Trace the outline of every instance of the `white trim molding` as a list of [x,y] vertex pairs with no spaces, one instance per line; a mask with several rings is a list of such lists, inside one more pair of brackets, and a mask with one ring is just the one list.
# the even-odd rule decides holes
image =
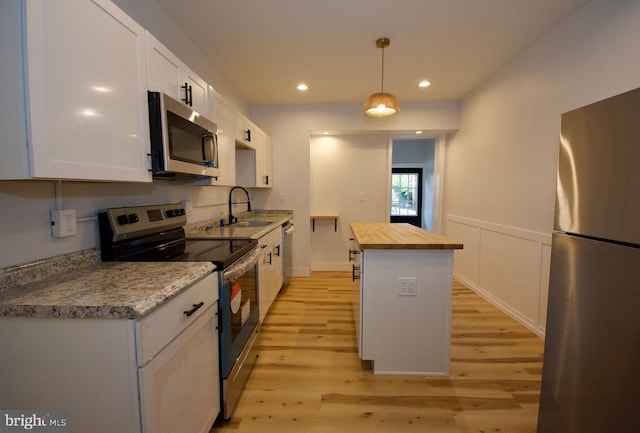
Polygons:
[[546,317],[551,244],[551,234],[544,233],[453,215],[446,215],[446,236],[464,243],[464,250],[456,250],[454,264],[454,277],[493,305],[539,336],[544,337]]

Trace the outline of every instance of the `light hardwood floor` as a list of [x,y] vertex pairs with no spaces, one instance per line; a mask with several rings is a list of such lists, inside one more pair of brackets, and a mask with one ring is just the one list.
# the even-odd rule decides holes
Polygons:
[[318,272],[307,278],[292,278],[287,288],[283,289],[263,323],[261,354],[230,422],[214,426],[210,433],[257,433],[356,432],[503,433],[534,433],[536,429],[543,347],[541,339],[496,309],[458,282],[454,282],[452,327],[451,372],[450,377],[374,376],[368,363],[358,359],[350,296],[352,288],[350,273]]

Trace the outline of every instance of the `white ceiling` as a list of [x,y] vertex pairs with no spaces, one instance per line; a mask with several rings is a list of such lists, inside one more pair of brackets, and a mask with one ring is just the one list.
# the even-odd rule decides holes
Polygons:
[[[391,38],[391,44],[385,51],[384,89],[394,94],[402,101],[418,101],[458,99],[584,4],[586,0],[199,0],[155,0],[176,22],[201,51],[229,80],[250,104],[299,104],[363,102],[369,94],[381,90],[381,50],[375,47],[375,40],[382,36]],[[310,89],[303,94],[295,89],[299,82],[306,82]],[[433,83],[426,89],[418,88],[417,83],[425,78]]]

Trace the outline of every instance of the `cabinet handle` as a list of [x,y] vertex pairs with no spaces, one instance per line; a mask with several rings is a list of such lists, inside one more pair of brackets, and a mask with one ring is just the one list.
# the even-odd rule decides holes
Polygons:
[[279,245],[277,245],[276,248],[276,256],[279,257],[280,257],[280,250],[281,246]]
[[272,254],[274,253],[270,252],[269,253],[269,265],[272,265]]
[[264,175],[264,180],[265,178],[264,183],[267,185],[269,185],[269,177],[267,174],[265,177]]
[[251,130],[249,129],[248,128],[245,132],[245,138],[247,142],[251,142]]
[[360,274],[356,275],[356,271],[358,271],[360,270],[360,266],[352,265],[352,281],[355,281],[360,279]]
[[185,91],[185,96],[182,100],[185,104],[191,106],[193,105],[192,90],[192,86],[189,85],[186,81],[184,85],[180,87]]
[[182,312],[188,317],[189,317],[192,315],[200,308],[204,305],[204,303],[203,301],[197,304],[192,304],[193,309],[192,307],[190,310]]

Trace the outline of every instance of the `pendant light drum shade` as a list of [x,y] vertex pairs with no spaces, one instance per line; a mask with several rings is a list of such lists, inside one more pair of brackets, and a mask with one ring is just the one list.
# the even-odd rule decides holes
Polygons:
[[379,38],[376,42],[377,47],[382,49],[382,70],[381,91],[370,95],[365,102],[364,109],[366,114],[373,117],[384,117],[396,114],[400,109],[400,103],[397,97],[389,93],[384,92],[384,49],[390,45],[390,40],[387,38]]
[[400,104],[398,98],[390,93],[382,92],[378,92],[369,96],[365,102],[365,113],[370,116],[375,117],[384,117],[396,114],[400,108]]

